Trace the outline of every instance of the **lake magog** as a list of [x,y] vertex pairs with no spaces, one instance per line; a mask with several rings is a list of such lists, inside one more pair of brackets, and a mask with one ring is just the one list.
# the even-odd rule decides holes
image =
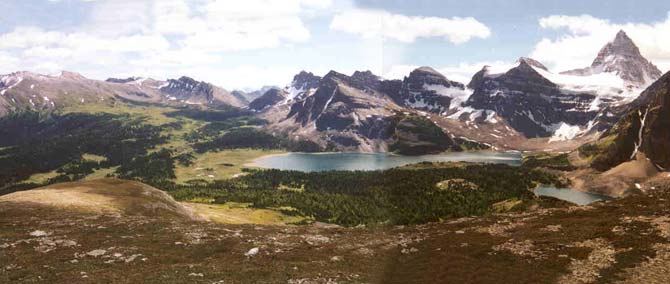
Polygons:
[[516,152],[458,152],[454,153],[448,153],[431,155],[411,156],[406,156],[383,153],[290,153],[263,157],[248,165],[264,168],[270,168],[284,170],[292,170],[308,172],[316,171],[345,170],[353,171],[358,170],[381,170],[422,162],[465,162],[488,163],[498,163],[519,166],[522,158],[520,153]]

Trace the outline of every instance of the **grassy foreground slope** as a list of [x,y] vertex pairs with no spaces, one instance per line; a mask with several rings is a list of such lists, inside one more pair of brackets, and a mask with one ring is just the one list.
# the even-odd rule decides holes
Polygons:
[[[345,228],[334,226],[292,226],[226,225],[201,221],[162,210],[145,210],[140,214],[118,214],[108,211],[88,211],[69,206],[65,208],[45,201],[35,202],[13,198],[9,195],[0,197],[0,283],[669,283],[670,258],[670,177],[658,176],[642,186],[646,191],[636,195],[583,207],[555,208],[539,208],[527,212],[499,214],[476,218],[469,217],[422,225]],[[135,196],[120,189],[142,186],[117,180],[118,184],[99,184],[95,190],[102,195],[118,196],[118,189],[126,196]],[[144,198],[147,205],[163,199]],[[59,190],[67,191],[67,185],[58,185]],[[70,184],[74,192],[81,185]]]

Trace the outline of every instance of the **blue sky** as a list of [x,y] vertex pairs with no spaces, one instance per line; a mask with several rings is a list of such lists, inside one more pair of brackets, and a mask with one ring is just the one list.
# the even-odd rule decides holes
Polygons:
[[265,85],[286,85],[299,70],[309,70],[321,75],[332,69],[345,73],[368,69],[387,78],[400,78],[416,67],[426,65],[434,67],[453,79],[465,81],[485,64],[506,66],[521,56],[532,56],[556,71],[587,66],[603,44],[611,40],[619,29],[624,29],[640,47],[644,55],[664,71],[670,70],[670,2],[657,0],[633,1],[615,1],[447,0],[355,0],[50,0],[0,1],[0,11],[13,11],[0,17],[0,73],[25,70],[48,74],[64,70],[79,72],[88,77],[102,79],[112,76],[144,76],[163,79],[185,75],[214,83],[228,89],[253,88]]

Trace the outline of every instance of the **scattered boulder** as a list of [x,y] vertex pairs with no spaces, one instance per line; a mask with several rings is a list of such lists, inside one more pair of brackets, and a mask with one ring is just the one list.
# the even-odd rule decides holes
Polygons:
[[46,232],[41,230],[36,230],[32,232],[28,235],[35,237],[42,237],[50,235]]
[[255,247],[251,249],[244,254],[244,255],[248,257],[252,257],[258,254],[259,250],[259,248],[257,247]]
[[97,250],[93,250],[87,253],[88,256],[97,257],[101,256],[107,253],[107,251],[102,249],[95,249]]

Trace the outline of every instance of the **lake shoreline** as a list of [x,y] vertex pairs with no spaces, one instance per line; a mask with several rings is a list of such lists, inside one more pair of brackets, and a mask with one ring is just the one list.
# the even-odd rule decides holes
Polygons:
[[546,197],[550,197],[558,199],[574,204],[578,206],[584,206],[596,202],[611,200],[616,198],[610,196],[594,193],[581,191],[571,188],[560,188],[550,185],[543,185],[541,184],[529,190],[538,197],[542,196]]
[[512,166],[520,166],[522,162],[522,155],[518,152],[506,152],[475,151],[471,152],[452,152],[437,154],[411,156],[380,152],[376,153],[360,152],[320,152],[316,153],[294,152],[280,153],[261,156],[244,165],[250,167],[269,169],[291,170],[307,172],[318,171],[367,171],[382,170],[424,162],[466,162],[488,164],[506,164]]

